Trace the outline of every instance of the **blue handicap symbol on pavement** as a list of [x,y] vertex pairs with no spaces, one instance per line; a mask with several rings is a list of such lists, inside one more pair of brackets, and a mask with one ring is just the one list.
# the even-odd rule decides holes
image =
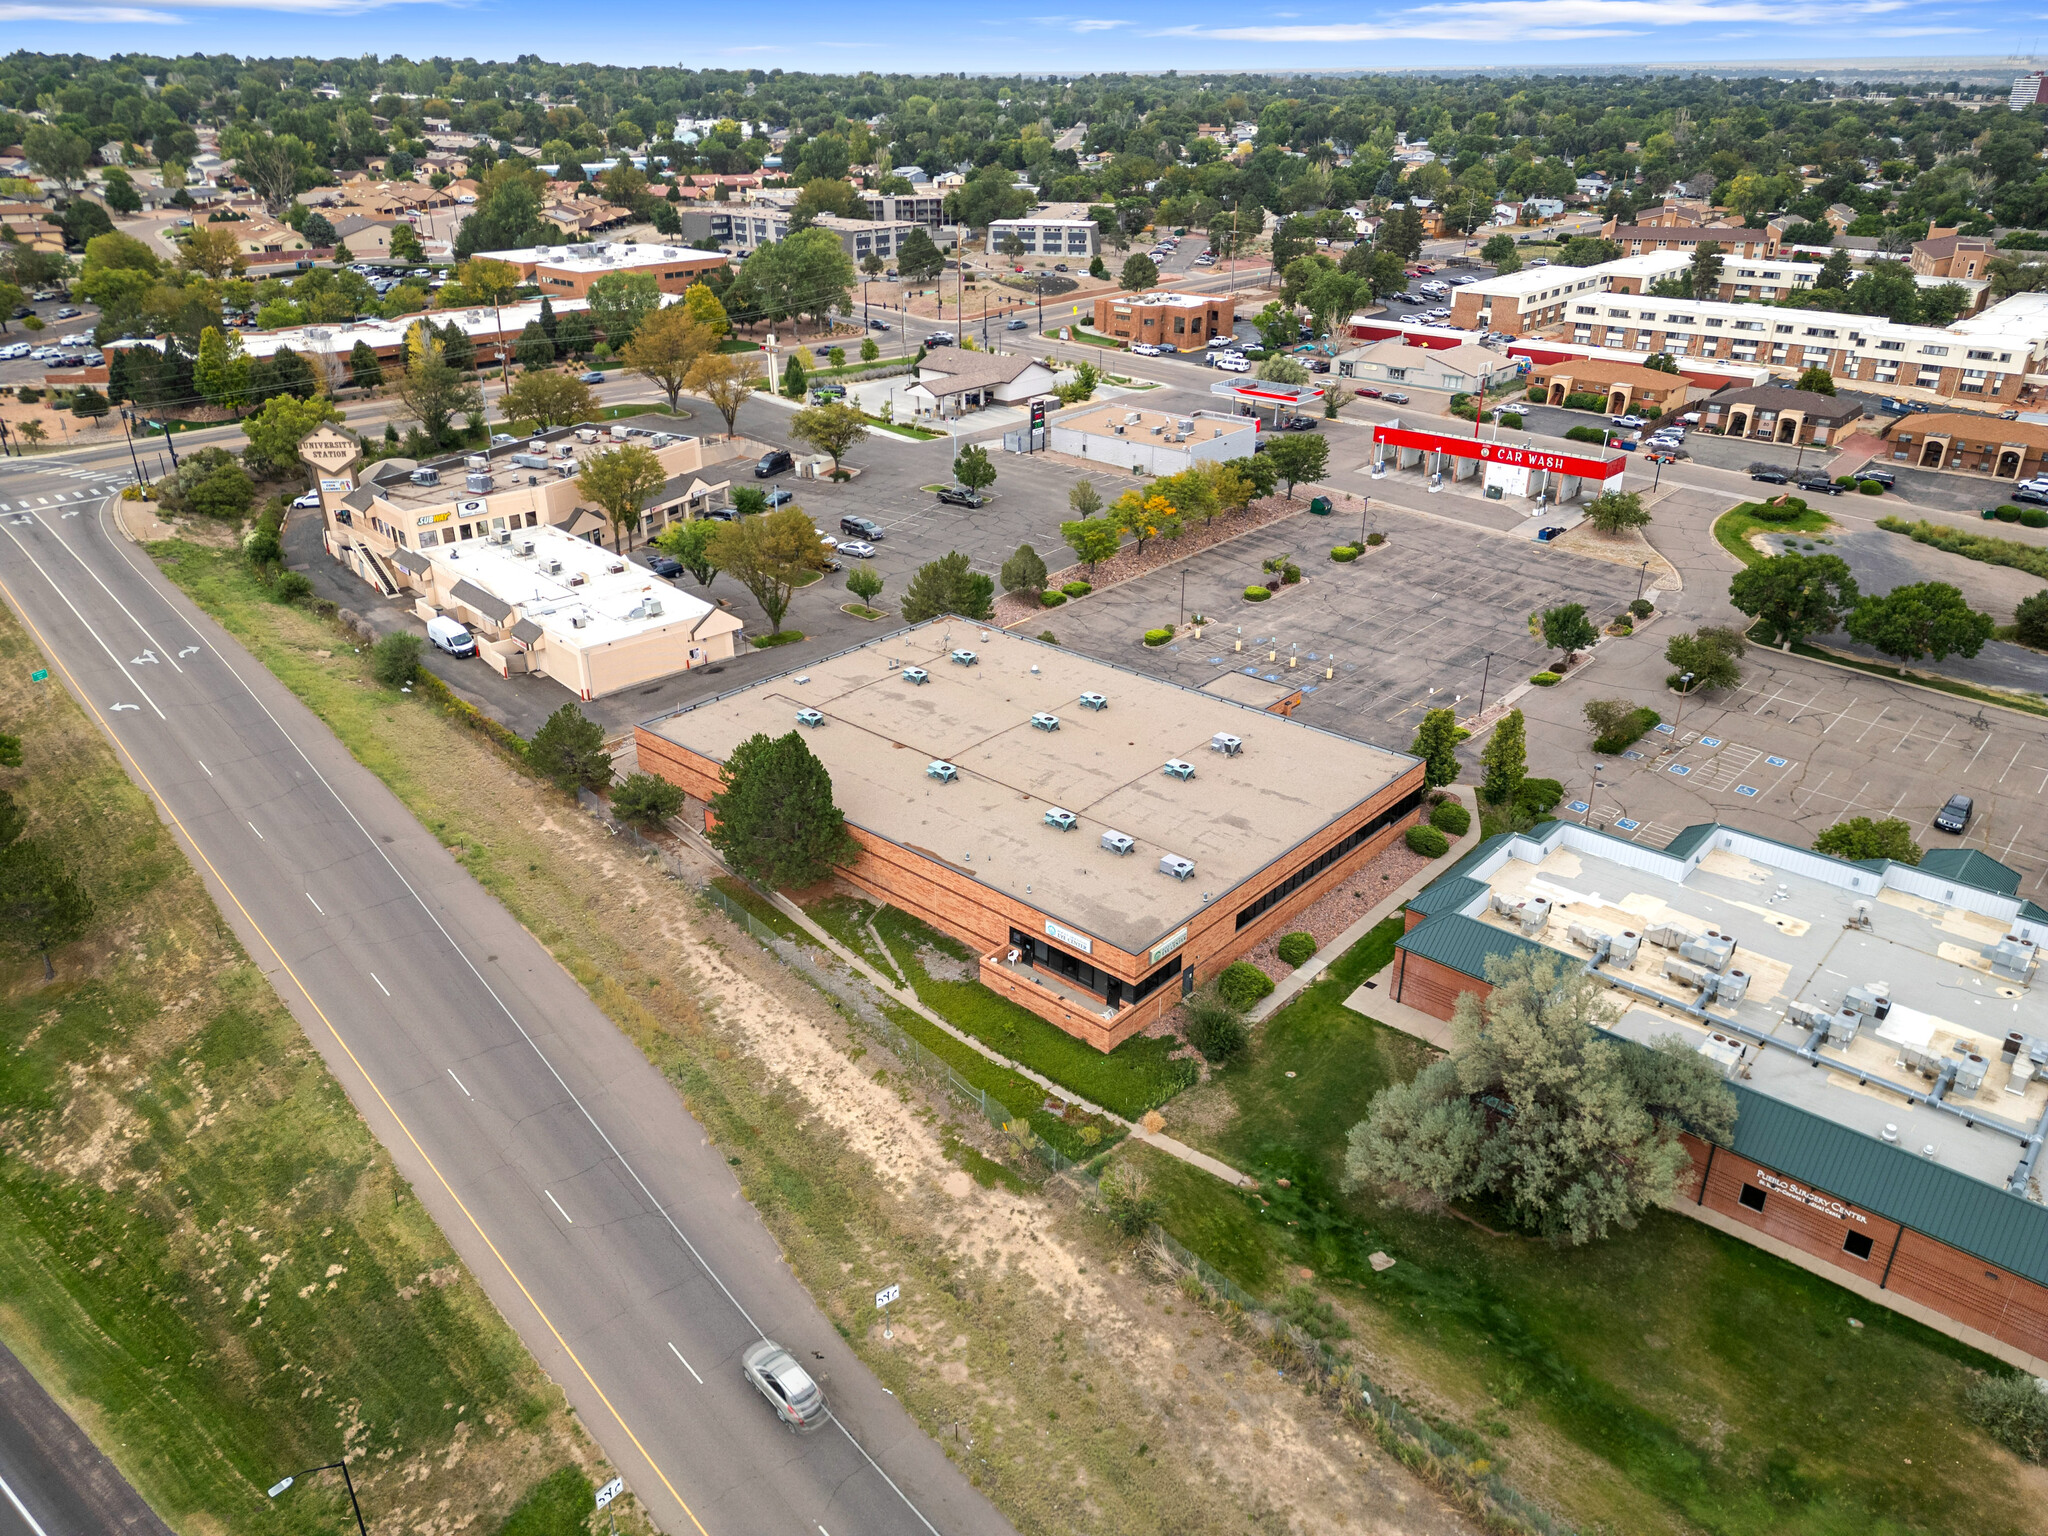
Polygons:
[[1759,793],[1758,788],[1745,785],[1736,785],[1735,792],[1740,795],[1747,797],[1753,797]]
[[1667,770],[1669,773],[1680,776],[1688,775],[1692,770],[1689,765],[1673,764]]
[[1765,759],[1767,765],[1774,767],[1782,767],[1787,766],[1788,760],[1782,757],[1772,756]]
[[1644,755],[1641,752],[1633,750],[1627,750],[1622,754],[1625,759],[1641,761]]
[[1701,737],[1699,745],[1706,747],[1717,747],[1722,744],[1722,739],[1711,737]]
[[1674,733],[1674,726],[1669,723],[1660,723],[1655,728],[1658,732],[1669,735]]
[[1568,810],[1575,813],[1586,813],[1589,809],[1588,803],[1580,800],[1575,800],[1568,804]]
[[1632,832],[1639,829],[1640,825],[1639,821],[1624,818],[1616,820],[1615,825],[1618,830]]

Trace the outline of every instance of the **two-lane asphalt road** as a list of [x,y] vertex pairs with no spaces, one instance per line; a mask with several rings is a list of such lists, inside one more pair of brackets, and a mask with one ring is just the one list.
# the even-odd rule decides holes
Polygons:
[[[96,717],[196,858],[230,920],[461,1254],[665,1530],[721,1536],[1003,1533],[1010,1528],[854,1357],[781,1260],[725,1163],[662,1077],[549,955],[280,684],[177,591],[115,530],[107,500],[78,501],[75,479],[12,471],[0,478],[0,595],[27,620],[64,681]],[[805,1438],[790,1435],[739,1372],[739,1352],[764,1335],[777,1339],[826,1380],[835,1419]]]

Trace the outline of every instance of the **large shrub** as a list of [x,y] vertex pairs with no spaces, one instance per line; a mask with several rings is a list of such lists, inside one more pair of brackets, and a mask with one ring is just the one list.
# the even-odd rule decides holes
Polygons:
[[1624,700],[1593,700],[1585,706],[1585,715],[1594,732],[1592,751],[1602,754],[1613,754],[1623,751],[1662,721],[1656,709],[1632,707]]
[[1534,685],[1542,687],[1552,687],[1560,680],[1559,674],[1546,670],[1531,675],[1529,681]]
[[1068,598],[1078,598],[1086,595],[1093,590],[1089,582],[1077,579],[1065,583],[1059,590]]
[[2010,504],[2001,504],[1993,509],[1993,516],[1999,521],[2007,523],[2015,523],[2019,521],[2023,511],[2019,506]]
[[1318,947],[1313,935],[1304,931],[1296,931],[1283,935],[1276,946],[1277,957],[1284,963],[1292,967],[1299,967],[1313,957]]
[[1808,510],[1807,504],[1798,497],[1786,496],[1762,503],[1751,504],[1747,509],[1751,515],[1760,521],[1772,523],[1792,522]]
[[1330,552],[1331,560],[1338,563],[1348,563],[1356,560],[1362,551],[1358,547],[1349,545],[1341,545],[1332,548]]
[[1253,602],[1262,602],[1268,600],[1272,594],[1270,590],[1263,586],[1253,585],[1244,589],[1243,595],[1246,600]]
[[1213,1064],[1222,1064],[1241,1052],[1247,1043],[1249,1033],[1238,1008],[1214,991],[1206,990],[1188,1001],[1186,1008],[1187,1021],[1184,1034],[1187,1043]]
[[1470,827],[1470,812],[1462,803],[1454,799],[1446,798],[1438,803],[1432,810],[1429,819],[1429,824],[1453,838],[1465,836]]
[[1426,823],[1410,826],[1405,835],[1405,841],[1410,850],[1427,858],[1435,859],[1442,856],[1449,850],[1449,841],[1442,830]]
[[2036,507],[2029,507],[2022,511],[2020,520],[2022,525],[2032,528],[2048,527],[2048,510]]
[[395,632],[381,637],[371,648],[371,671],[378,681],[388,688],[400,688],[412,682],[419,671],[425,643],[419,636],[404,632]]
[[1159,1201],[1149,1190],[1142,1171],[1128,1163],[1120,1163],[1100,1180],[1098,1192],[1102,1212],[1119,1233],[1129,1237],[1141,1236],[1151,1225],[1159,1210]]
[[1242,1011],[1248,1009],[1274,991],[1274,982],[1267,974],[1248,961],[1239,960],[1227,967],[1218,978],[1217,991],[1222,1000]]
[[1563,402],[1565,408],[1574,410],[1598,412],[1604,409],[1605,403],[1604,398],[1598,394],[1583,392],[1567,394]]
[[1861,480],[1858,485],[1858,493],[1870,496],[1880,496],[1884,494],[1885,488],[1881,483],[1873,480]]
[[2048,1394],[2044,1394],[2035,1378],[2028,1374],[1999,1374],[1982,1377],[1964,1389],[1965,1414],[1997,1442],[2016,1455],[2037,1463],[2048,1459]]
[[1170,628],[1155,628],[1145,632],[1143,636],[1143,643],[1149,647],[1163,646],[1172,640],[1175,632]]

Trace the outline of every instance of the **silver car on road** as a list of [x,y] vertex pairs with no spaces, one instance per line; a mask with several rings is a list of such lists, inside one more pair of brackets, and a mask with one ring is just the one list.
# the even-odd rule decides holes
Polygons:
[[785,1348],[765,1338],[744,1350],[741,1361],[742,1376],[768,1400],[784,1423],[794,1431],[807,1432],[820,1426],[829,1414],[822,1389]]

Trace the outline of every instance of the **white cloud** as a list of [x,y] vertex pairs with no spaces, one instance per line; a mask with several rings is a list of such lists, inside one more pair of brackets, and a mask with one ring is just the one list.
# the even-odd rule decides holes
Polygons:
[[1039,25],[1064,28],[1082,34],[1100,32],[1133,25],[1130,21],[1118,19],[1088,18],[1063,15],[1049,15],[1029,18]]
[[1152,35],[1183,36],[1222,41],[1302,43],[1341,43],[1399,39],[1470,40],[1476,35],[1493,40],[1554,40],[1637,35],[1677,27],[1755,22],[1800,26],[1839,26],[1856,18],[1883,15],[1907,8],[1912,0],[1857,0],[1834,6],[1814,0],[1790,0],[1782,5],[1763,0],[1548,0],[1451,0],[1385,13],[1374,22],[1222,27],[1191,25],[1163,29]]
[[1983,29],[1942,26],[1892,26],[1865,29],[1869,35],[1884,37],[1906,37],[1952,35],[1975,35]]
[[183,18],[167,12],[134,7],[92,5],[76,6],[24,3],[0,3],[0,21],[58,21],[87,24],[182,24]]

